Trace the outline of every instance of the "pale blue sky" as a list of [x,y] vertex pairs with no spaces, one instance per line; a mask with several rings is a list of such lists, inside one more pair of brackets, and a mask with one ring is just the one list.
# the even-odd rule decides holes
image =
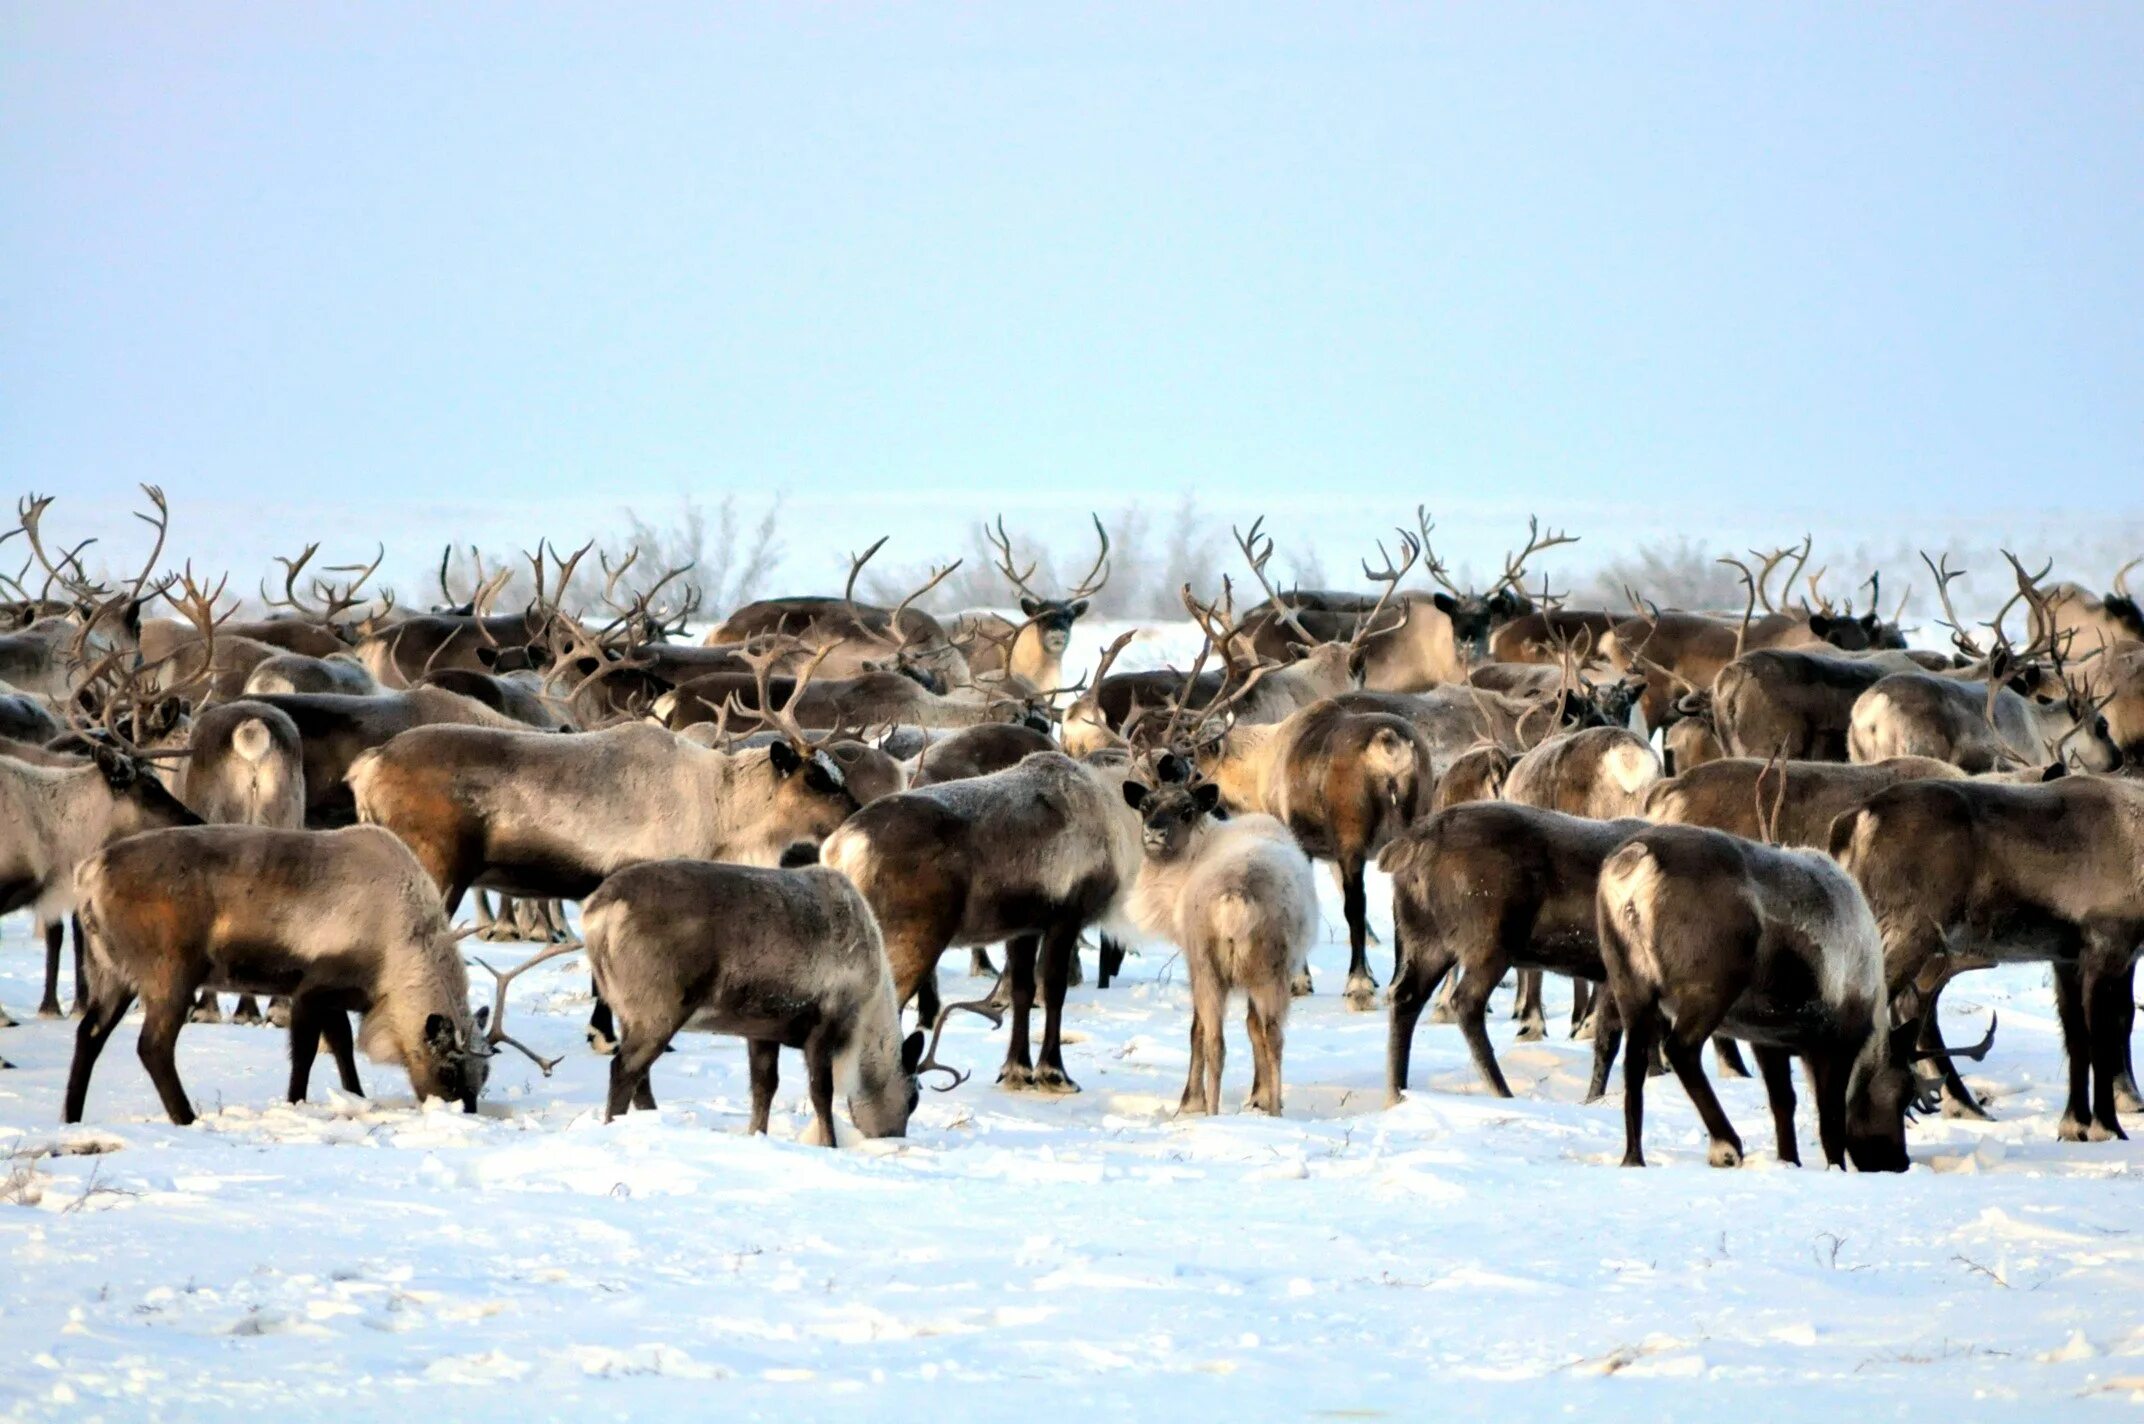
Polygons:
[[2138,509],[2144,425],[2144,7],[2072,6],[703,5],[7,4],[0,18],[0,466],[11,485],[108,495],[150,478],[195,498],[336,496],[358,481],[394,499],[618,500],[789,485],[810,499],[867,492],[969,500],[1061,490],[1104,508],[1193,487],[1228,508],[1314,494],[1367,508],[1484,499],[1530,508],[1616,488],[1730,505],[1898,510],[1934,489],[1951,508]]

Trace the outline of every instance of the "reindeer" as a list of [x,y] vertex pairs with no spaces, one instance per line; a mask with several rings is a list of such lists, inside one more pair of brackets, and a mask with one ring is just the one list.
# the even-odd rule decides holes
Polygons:
[[[2122,763],[2099,703],[2065,675],[2063,649],[2052,635],[2032,643],[2022,654],[2012,649],[2002,631],[2004,613],[2022,599],[2035,611],[2035,621],[2051,627],[2036,575],[2029,575],[2013,556],[2006,554],[2016,576],[2017,592],[1989,625],[1998,646],[1991,652],[1983,650],[1965,631],[1950,603],[1947,585],[1956,572],[1938,568],[1938,590],[1954,640],[1962,651],[1986,663],[1987,676],[1979,681],[1917,673],[1891,674],[1873,685],[1854,703],[1847,741],[1852,760],[1865,763],[1901,755],[1923,755],[1950,761],[1973,773],[2011,765],[2038,766],[2072,759],[2086,770],[2106,771]],[[2024,694],[2054,688],[2056,700],[2044,703]],[[2044,673],[2034,660],[2049,658],[2052,674]]]
[[1429,810],[1433,814],[1452,806],[1499,800],[1515,757],[1510,751],[1494,745],[1478,745],[1450,760],[1438,777]]
[[2100,597],[2074,583],[2060,583],[2047,590],[2043,603],[2034,605],[2027,635],[2035,642],[2061,640],[2081,664],[2126,645],[2144,641],[2144,614],[2128,585],[2128,573],[2144,562],[2138,558],[2123,566],[2114,577],[2112,591]]
[[1409,692],[1466,681],[1469,666],[1488,657],[1489,640],[1497,627],[1536,611],[1523,589],[1525,566],[1534,554],[1578,540],[1553,530],[1543,536],[1537,519],[1529,522],[1528,544],[1506,558],[1504,573],[1485,595],[1459,588],[1429,543],[1434,526],[1425,509],[1417,508],[1417,530],[1406,537],[1443,591],[1426,596],[1412,592],[1399,596],[1390,616],[1381,612],[1382,601],[1362,596],[1276,591],[1263,572],[1272,551],[1271,539],[1261,541],[1259,524],[1236,538],[1269,597],[1246,614],[1239,638],[1251,655],[1285,660],[1293,643],[1362,639],[1365,685],[1375,690]]
[[1860,695],[1893,673],[1920,673],[1920,666],[1902,654],[1856,656],[1827,654],[1805,649],[1759,649],[1739,656],[1719,672],[1712,686],[1711,716],[1724,751],[1730,756],[1845,762],[1853,708]]
[[1726,755],[1709,714],[1681,716],[1662,731],[1663,768],[1667,775],[1674,776],[1716,760]]
[[288,652],[269,657],[254,665],[241,690],[241,697],[268,694],[336,694],[350,696],[373,696],[385,690],[353,655],[344,653],[323,657]]
[[[115,590],[89,580],[79,557],[92,539],[53,554],[44,544],[42,522],[54,499],[49,496],[28,495],[18,505],[19,527],[36,561],[46,570],[45,595],[57,587],[70,601],[69,613],[37,617],[18,632],[0,637],[0,684],[61,704],[77,693],[83,669],[138,650],[144,603],[164,590],[168,583],[150,587],[168,533],[169,507],[158,486],[141,486],[155,512],[134,515],[154,530],[154,543],[140,570],[124,590]],[[30,606],[44,610],[51,602],[41,594]]]
[[173,1123],[184,1128],[196,1118],[175,1067],[176,1040],[198,989],[288,995],[291,1006],[291,1102],[303,1101],[319,1041],[327,1039],[345,1091],[360,1094],[348,1013],[363,1015],[358,1040],[375,1060],[401,1063],[418,1095],[459,1101],[471,1113],[487,1078],[489,1046],[481,1040],[483,1020],[469,1013],[467,976],[437,895],[408,851],[391,835],[370,826],[318,833],[246,824],[149,831],[111,846],[86,860],[75,877],[87,941],[90,1001],[80,1027],[66,1091],[64,1122],[80,1122],[95,1062],[137,995],[146,1013],[138,1052]]
[[768,677],[763,670],[751,674],[720,673],[698,678],[656,698],[651,715],[674,731],[730,717],[729,725],[747,729],[759,721],[765,709],[757,699],[763,687],[785,713],[806,727],[825,729],[903,724],[933,728],[960,727],[1025,720],[1029,713],[1024,702],[972,687],[937,695],[900,672],[876,671],[841,679]]
[[1717,831],[1687,826],[1655,826],[1637,833],[1609,855],[1601,867],[1596,897],[1598,946],[1621,1026],[1604,1022],[1596,1036],[1596,1058],[1612,1057],[1621,1031],[1629,1034],[1625,1068],[1626,1166],[1642,1166],[1643,1094],[1653,1044],[1657,1036],[1712,1138],[1708,1158],[1716,1168],[1740,1165],[1743,1147],[1704,1073],[1700,1047],[1722,1030],[1752,1043],[1766,1084],[1781,1161],[1799,1164],[1789,1055],[1802,1057],[1818,1107],[1820,1140],[1827,1164],[1869,1171],[1906,1170],[1905,1121],[1917,1087],[1910,1071],[1893,1063],[1882,935],[1854,879],[1821,853],[1764,847]]
[[612,1060],[605,1120],[655,1105],[648,1074],[677,1031],[688,1026],[747,1039],[753,1100],[750,1133],[765,1134],[783,1046],[804,1051],[819,1145],[835,1146],[833,1107],[836,1091],[846,1094],[856,1126],[869,1138],[902,1137],[918,1100],[917,1077],[925,1037],[919,1029],[903,1042],[893,981],[877,924],[862,897],[846,877],[822,866],[785,870],[664,859],[631,866],[609,877],[584,905],[587,950],[600,998],[614,1008],[619,1026],[618,1050]]
[[997,567],[1019,596],[1020,624],[990,611],[973,611],[957,616],[952,636],[966,646],[969,671],[978,682],[1012,679],[1036,689],[1057,688],[1063,683],[1062,657],[1076,621],[1086,613],[1093,597],[1105,586],[1110,574],[1108,536],[1098,517],[1093,518],[1100,550],[1088,572],[1061,598],[1044,598],[1031,584],[1038,566],[1033,561],[1023,570],[1018,568],[1001,515],[994,529],[986,528],[985,534],[997,554]]
[[876,671],[915,671],[928,674],[928,684],[939,691],[971,685],[976,680],[961,649],[940,620],[912,605],[954,573],[961,561],[933,569],[926,581],[889,609],[857,602],[854,589],[864,568],[888,540],[884,536],[859,555],[853,556],[842,596],[797,596],[756,601],[736,610],[704,638],[708,647],[720,647],[773,636],[799,640],[801,654],[812,659],[829,679]]
[[1926,1014],[1924,971],[1949,964],[2047,962],[2053,966],[2055,994],[2069,1066],[2069,1094],[2057,1134],[2067,1142],[2125,1137],[2117,1115],[2117,1095],[2127,1071],[2132,966],[2144,931],[2144,784],[2104,776],[2064,776],[2047,783],[2022,785],[1990,780],[1906,782],[1878,793],[1833,822],[1829,849],[1863,888],[1881,929],[1885,979],[1908,1024]]
[[0,695],[0,738],[40,745],[61,735],[64,725],[47,707],[42,700],[26,694],[9,693]]
[[1500,664],[1557,666],[1564,662],[1568,650],[1577,646],[1598,650],[1609,632],[1623,619],[1610,611],[1552,608],[1527,612],[1497,625],[1491,632],[1486,652],[1492,666]]
[[246,699],[271,707],[289,717],[300,731],[307,801],[306,824],[320,829],[350,824],[356,815],[348,774],[357,757],[416,727],[447,724],[499,729],[521,729],[521,724],[459,694],[434,687],[418,687],[364,696],[329,694],[262,694]]
[[[935,979],[937,963],[948,947],[1006,942],[1014,1026],[999,1083],[1009,1089],[1064,1093],[1079,1091],[1063,1067],[1061,1009],[1080,932],[1106,917],[1135,880],[1140,863],[1136,822],[1122,799],[1122,768],[1073,760],[1057,752],[1039,752],[1004,771],[891,795],[862,809],[824,842],[822,860],[855,882],[881,925],[899,1003],[917,998],[920,1016],[934,1022],[933,1049],[924,1066],[937,1066],[935,1039],[951,1011],[969,1009],[1002,1024],[1002,1014],[986,1001],[938,1007]],[[1046,1019],[1038,1061],[1030,1053],[1029,1028],[1039,958]]]
[[1179,1111],[1186,1114],[1218,1112],[1225,1047],[1224,1020],[1231,992],[1241,991],[1247,1000],[1247,1025],[1256,1066],[1246,1108],[1281,1115],[1283,1043],[1293,979],[1305,970],[1318,925],[1316,893],[1310,862],[1279,820],[1256,814],[1216,821],[1221,792],[1212,782],[1190,783],[1163,775],[1159,787],[1128,779],[1123,786],[1124,801],[1142,819],[1145,859],[1128,906],[1130,915],[1145,931],[1178,944],[1184,952],[1193,997],[1189,1072]]
[[[1452,1007],[1484,1084],[1498,1097],[1512,1096],[1486,1034],[1485,1015],[1489,996],[1508,970],[1550,971],[1598,984],[1605,976],[1595,932],[1594,896],[1601,865],[1611,853],[1645,826],[1635,819],[1595,820],[1525,805],[1490,801],[1451,807],[1399,834],[1380,854],[1378,866],[1393,877],[1396,955],[1387,1061],[1388,1105],[1397,1104],[1407,1087],[1412,1039],[1421,1016],[1454,966],[1462,969]],[[1605,1089],[1608,1040],[1597,1033],[1590,1101]]]

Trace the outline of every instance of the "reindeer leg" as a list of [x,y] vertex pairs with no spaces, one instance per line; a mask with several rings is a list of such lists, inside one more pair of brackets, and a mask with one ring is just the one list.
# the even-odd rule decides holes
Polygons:
[[[1543,974],[1537,969],[1519,970],[1512,1017],[1520,1023],[1516,1041],[1524,1042],[1539,1041],[1546,1038],[1545,1015],[1543,1005]],[[1455,1010],[1460,1010],[1462,1026],[1466,1022],[1462,1005],[1455,1002]],[[1463,980],[1460,994],[1466,992]]]
[[1262,1061],[1249,1106],[1277,1117],[1283,1113],[1282,1071],[1288,996],[1276,986],[1267,985],[1252,990],[1247,994],[1249,1022],[1254,1058]]
[[2131,946],[2123,944],[2111,948],[2103,942],[2088,954],[2084,975],[2088,1025],[2092,1052],[2093,1114],[2089,1136],[2095,1141],[2127,1139],[2120,1123],[2116,1103],[2116,1081],[2124,1068],[2126,1019],[2122,1005],[2130,996],[2127,955]]
[[176,1040],[187,1018],[193,987],[173,985],[160,999],[145,1001],[145,1019],[137,1047],[138,1057],[156,1087],[168,1115],[176,1126],[190,1126],[197,1119],[178,1076],[175,1059]]
[[266,1021],[270,1026],[287,1029],[289,1021],[289,999],[283,996],[271,996],[266,1011]]
[[614,1053],[617,1045],[616,1030],[611,1007],[601,996],[600,991],[591,977],[591,991],[594,996],[594,1003],[585,1033],[588,1044],[595,1053],[601,1055]]
[[1857,1046],[1847,1046],[1834,1050],[1821,1050],[1807,1056],[1804,1060],[1817,1103],[1820,1144],[1828,1167],[1846,1168],[1846,1093]]
[[1367,924],[1364,862],[1359,856],[1350,856],[1342,865],[1344,907],[1350,942],[1350,961],[1345,1000],[1350,1011],[1367,1012],[1374,1008],[1377,982],[1369,971],[1366,953]]
[[1189,1036],[1187,1078],[1178,1108],[1178,1115],[1203,1115],[1214,1111],[1204,1101],[1204,1035],[1198,999],[1194,990]]
[[1125,945],[1104,932],[1100,937],[1098,978],[1097,987],[1103,989],[1109,988],[1113,980],[1121,975],[1126,952]]
[[780,1042],[776,1040],[747,1040],[752,1105],[748,1133],[762,1135],[767,1134],[772,1102],[778,1086]]
[[1011,1025],[1007,1056],[998,1078],[999,1084],[1014,1092],[1034,1087],[1035,1074],[1030,1051],[1029,1024],[1035,993],[1035,973],[1039,936],[1025,934],[1009,942],[1006,949],[1012,1000]]
[[1593,1044],[1594,1048],[1592,1070],[1585,1099],[1589,1103],[1599,1100],[1605,1093],[1607,1079],[1623,1037],[1621,1018],[1615,997],[1602,985],[1595,992]]
[[2122,1047],[2122,1064],[2114,1086],[2116,1107],[2120,1112],[2131,1113],[2144,1112],[2144,1093],[2140,1093],[2134,1074],[2131,1047],[2136,1013],[2135,990],[2135,965],[2132,961],[2123,977],[2125,990],[2120,1003],[2120,1023],[2116,1032]]
[[1627,1027],[1628,1041],[1624,1048],[1625,1125],[1626,1149],[1622,1164],[1627,1167],[1642,1167],[1643,1094],[1652,1056],[1659,1017],[1658,1005],[1649,1001],[1632,1009]]
[[43,926],[46,948],[46,966],[44,995],[37,1010],[37,1017],[56,1019],[64,1016],[58,997],[58,986],[65,929],[64,923],[56,921]]
[[223,1022],[218,996],[214,992],[203,989],[199,994],[192,1006],[189,1015],[189,1022],[207,1024],[215,1024]]
[[1712,1140],[1707,1158],[1714,1167],[1738,1167],[1743,1159],[1742,1144],[1726,1115],[1704,1071],[1702,1053],[1704,1038],[1687,1036],[1678,1025],[1670,1028],[1662,1037],[1668,1060],[1691,1098]]
[[1502,979],[1506,965],[1499,960],[1463,968],[1455,1002],[1460,1027],[1479,1074],[1492,1093],[1502,1099],[1513,1096],[1497,1061],[1486,1031],[1485,1023],[1488,1000],[1493,987]]
[[618,1047],[612,1058],[605,1118],[606,1123],[626,1113],[646,1081],[653,1064],[664,1052],[672,1032],[642,1035],[628,1027],[620,1036]]
[[241,994],[232,1017],[232,1023],[245,1026],[258,1026],[264,1022],[256,995],[248,994]]
[[1575,1042],[1587,1038],[1590,1024],[1593,989],[1592,983],[1583,979],[1572,978],[1572,1007],[1569,1026],[1569,1038]]
[[2091,1044],[2085,1005],[2081,970],[2077,964],[2056,962],[2053,974],[2056,1002],[2068,1065],[2068,1092],[2064,1114],[2058,1124],[2059,1140],[2077,1142],[2090,1140],[2090,1106],[2089,1083],[2091,1060]]
[[1795,1126],[1796,1097],[1793,1082],[1790,1056],[1785,1050],[1775,1047],[1753,1045],[1753,1051],[1764,1080],[1775,1127],[1778,1155],[1783,1163],[1800,1165]]
[[1441,983],[1447,983],[1454,957],[1441,943],[1421,947],[1402,928],[1395,917],[1396,967],[1388,995],[1389,1017],[1387,1060],[1387,1107],[1399,1103],[1407,1089],[1411,1063],[1411,1045],[1422,1013]]
[[80,915],[70,916],[74,961],[74,990],[73,1013],[78,1017],[84,1014],[89,997],[85,964],[85,941]]
[[1045,1021],[1043,1042],[1033,1082],[1038,1089],[1058,1093],[1075,1093],[1081,1090],[1070,1078],[1063,1064],[1061,1032],[1064,1003],[1068,986],[1070,962],[1076,953],[1079,930],[1078,924],[1067,920],[1051,930],[1042,948],[1043,987],[1045,1003]]
[[334,1060],[341,1089],[352,1096],[363,1097],[364,1093],[355,1060],[354,1042],[348,1007],[343,1002],[332,1001],[324,1005],[319,1015],[320,1036],[326,1041]]
[[1444,980],[1441,989],[1430,1006],[1429,1020],[1432,1025],[1445,1025],[1457,1023],[1457,1016],[1455,1006],[1458,983],[1457,975]]
[[804,1051],[808,1072],[809,1094],[815,1115],[815,1129],[811,1140],[813,1144],[829,1148],[837,1147],[834,1114],[835,1078],[833,1051],[830,1044],[831,1031],[823,1028],[806,1043]]
[[998,972],[986,948],[978,946],[971,949],[970,977],[994,978]]
[[63,1123],[72,1124],[82,1121],[89,1083],[96,1061],[134,1001],[135,994],[116,984],[109,995],[96,1001],[84,1000],[84,1013],[77,1030],[76,1047],[70,1067],[63,1111]]
[[323,1029],[318,1013],[318,1006],[309,996],[300,995],[293,998],[289,1039],[290,1073],[288,1100],[294,1104],[305,1101],[309,1086],[309,1079]]
[[1742,1057],[1738,1043],[1727,1035],[1715,1035],[1711,1042],[1723,1077],[1729,1077],[1747,1079],[1750,1075],[1748,1068]]

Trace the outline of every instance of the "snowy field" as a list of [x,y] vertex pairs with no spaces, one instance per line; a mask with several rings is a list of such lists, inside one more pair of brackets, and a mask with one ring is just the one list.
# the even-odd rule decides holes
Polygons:
[[[1777,1167],[1760,1085],[1721,1083],[1752,1160],[1738,1172],[1710,1170],[1695,1113],[1671,1079],[1648,1092],[1648,1170],[1621,1171],[1621,1092],[1582,1106],[1589,1044],[1515,1044],[1500,993],[1491,1030],[1517,1100],[1486,1097],[1453,1027],[1423,1025],[1408,1102],[1384,1108],[1385,1015],[1347,1013],[1338,898],[1321,872],[1326,901],[1318,996],[1298,1003],[1288,1032],[1286,1117],[1177,1120],[1189,1011],[1182,967],[1165,947],[1144,949],[1114,987],[1071,992],[1067,1062],[1084,1092],[1070,1100],[1010,1095],[991,1084],[1004,1039],[966,1015],[949,1026],[945,1056],[978,1072],[952,1093],[926,1092],[905,1141],[809,1149],[801,1060],[787,1055],[771,1140],[746,1138],[746,1056],[738,1041],[685,1036],[653,1075],[661,1112],[600,1123],[606,1064],[580,1046],[588,992],[578,960],[543,966],[515,985],[515,1034],[564,1062],[549,1080],[518,1055],[498,1058],[481,1116],[413,1105],[398,1072],[365,1064],[371,1102],[340,1097],[323,1059],[307,1106],[283,1105],[285,1035],[226,1025],[188,1027],[179,1063],[203,1119],[186,1131],[167,1124],[123,1028],[101,1064],[83,1127],[57,1126],[73,1027],[33,1020],[42,959],[19,915],[0,938],[0,1000],[26,1024],[0,1033],[0,1175],[0,1418],[262,1415],[537,1419],[604,1414],[817,1418],[1153,1417],[1186,1408],[1256,1417],[1717,1417],[2038,1417],[2051,1402],[2144,1402],[2144,1144],[2058,1144],[2062,1066],[2050,995],[2037,968],[1968,977],[1944,1001],[1954,1037],[1968,1039],[2000,1008],[1997,1049],[1972,1081],[2001,1120],[1915,1124],[1911,1174],[1878,1178]],[[1247,1092],[1250,1059],[1240,1020],[1231,1025],[1227,1102]],[[1173,631],[1126,652],[1124,668],[1185,652]],[[941,970],[948,997],[979,992],[958,952]],[[1372,876],[1372,921],[1388,936],[1389,887]],[[1817,1157],[1805,1091],[1802,1148]],[[484,946],[495,964],[529,950]]]

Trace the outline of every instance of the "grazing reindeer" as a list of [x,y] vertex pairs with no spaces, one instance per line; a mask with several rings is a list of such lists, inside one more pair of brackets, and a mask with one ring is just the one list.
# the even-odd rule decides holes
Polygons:
[[[1512,1096],[1485,1031],[1488,997],[1510,968],[1554,972],[1596,984],[1605,977],[1595,929],[1595,892],[1602,863],[1645,824],[1632,819],[1596,820],[1518,804],[1487,802],[1452,807],[1401,833],[1380,854],[1379,866],[1393,876],[1396,955],[1387,1061],[1388,1105],[1399,1101],[1407,1086],[1412,1039],[1422,1013],[1454,966],[1461,968],[1453,1009],[1483,1082],[1499,1097]],[[1590,1101],[1605,1087],[1607,1040],[1597,1033]]]
[[1928,969],[1959,963],[2050,962],[2069,1069],[2069,1092],[2058,1135],[2067,1142],[2125,1137],[2117,1116],[2117,1094],[2126,1072],[2131,1007],[2130,971],[2144,932],[2144,785],[2119,777],[2067,776],[2043,784],[2022,785],[1991,780],[1906,782],[1878,793],[1832,824],[1830,851],[1861,885],[1881,927],[1886,980],[1909,1021],[1925,1014],[1928,1006],[1913,989]]
[[[1705,1075],[1700,1051],[1706,1039],[1724,1031],[1752,1043],[1767,1087],[1781,1161],[1798,1164],[1790,1056],[1803,1058],[1817,1103],[1820,1139],[1827,1164],[1869,1171],[1906,1170],[1905,1119],[1917,1091],[1911,1071],[1893,1064],[1882,938],[1868,904],[1848,873],[1818,852],[1767,848],[1714,830],[1658,825],[1644,830],[1610,854],[1599,873],[1596,934],[1608,984],[1629,1040],[1625,1064],[1626,1166],[1642,1166],[1643,1093],[1656,1037],[1711,1135],[1709,1161],[1720,1168],[1740,1165],[1743,1147]],[[1602,1023],[1595,1052],[1613,1057],[1618,1028]]]
[[918,1098],[917,1075],[925,1036],[918,1030],[904,1042],[891,973],[872,911],[845,876],[819,866],[786,871],[676,859],[637,864],[609,877],[584,905],[587,952],[601,1000],[614,1008],[619,1028],[618,1049],[611,1062],[606,1122],[634,1107],[655,1108],[648,1072],[679,1030],[686,1027],[742,1036],[748,1044],[753,1104],[749,1131],[764,1135],[777,1082],[779,1050],[785,1046],[804,1051],[819,1145],[835,1146],[834,1097],[845,1093],[858,1129],[871,1138],[903,1136]]
[[[1061,1056],[1061,1020],[1071,961],[1081,931],[1103,919],[1132,885],[1140,868],[1137,823],[1122,800],[1121,771],[1041,751],[1004,771],[891,795],[861,810],[825,840],[821,859],[855,882],[881,924],[899,1003],[917,997],[919,1013],[940,1028],[953,1007],[968,1008],[1001,1023],[1003,1018],[986,1003],[937,1006],[936,967],[946,948],[1006,942],[1013,1016],[1011,1039],[998,1082],[1009,1089],[1075,1093]],[[1039,956],[1046,1018],[1038,1062],[1030,1055],[1029,1030]]]
[[1247,1000],[1247,1022],[1255,1067],[1247,1109],[1281,1114],[1283,1041],[1293,978],[1304,970],[1319,922],[1311,864],[1280,821],[1256,814],[1216,822],[1220,789],[1210,782],[1153,787],[1128,779],[1122,788],[1126,803],[1142,818],[1145,859],[1128,911],[1144,930],[1178,944],[1184,952],[1193,1000],[1189,1070],[1180,1113],[1217,1113],[1225,1049],[1224,1020],[1230,994],[1240,990]]
[[437,895],[408,851],[391,835],[369,826],[324,833],[225,824],[152,831],[108,847],[84,863],[76,878],[88,945],[89,1004],[79,1030],[66,1092],[64,1122],[81,1121],[94,1064],[137,995],[146,1013],[138,1052],[172,1121],[183,1128],[195,1115],[176,1070],[175,1044],[198,989],[288,995],[291,1006],[291,1102],[304,1100],[318,1043],[327,1039],[345,1091],[360,1094],[348,1013],[363,1015],[358,1040],[374,1060],[401,1063],[419,1097],[458,1101],[471,1113],[488,1075],[489,1045],[482,1041],[483,1019],[470,1014],[466,973]]
[[997,568],[1019,595],[1018,605],[1024,620],[1017,624],[1000,615],[987,612],[967,612],[956,618],[953,636],[966,645],[969,673],[980,682],[1013,678],[1034,689],[1055,689],[1063,684],[1062,658],[1074,625],[1087,611],[1091,600],[1106,584],[1109,574],[1109,538],[1098,517],[1093,518],[1100,548],[1094,564],[1069,593],[1055,600],[1041,596],[1030,584],[1038,566],[1031,562],[1025,570],[1018,569],[1001,515],[994,529],[984,530],[997,554]]

